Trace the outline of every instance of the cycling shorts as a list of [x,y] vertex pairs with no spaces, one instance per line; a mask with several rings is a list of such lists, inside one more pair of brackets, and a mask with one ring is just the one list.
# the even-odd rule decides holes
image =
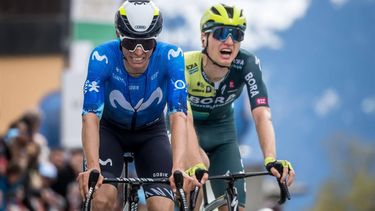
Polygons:
[[[143,178],[152,178],[169,177],[172,167],[172,157],[171,146],[167,134],[165,122],[162,116],[160,120],[149,126],[147,126],[141,129],[131,130],[124,129],[104,119],[101,120],[100,125],[100,144],[99,153],[101,172],[104,177],[121,177],[124,162],[123,159],[124,152],[132,152],[134,155],[134,163],[136,171],[138,177]],[[174,200],[174,195],[169,185],[165,184],[152,184],[148,185],[143,185],[143,187],[146,199],[153,196],[162,196]]]
[[[245,170],[244,168],[239,150],[239,147],[237,142],[236,133],[233,117],[230,117],[224,120],[219,120],[215,122],[211,122],[203,121],[205,122],[195,121],[195,126],[199,139],[200,145],[207,154],[210,160],[209,175],[222,175],[228,172],[237,173]],[[246,201],[246,184],[244,179],[239,179],[234,183],[238,193],[239,204],[241,207],[245,207]],[[225,182],[220,180],[215,180],[211,182],[212,190],[216,198],[224,194],[226,190]]]

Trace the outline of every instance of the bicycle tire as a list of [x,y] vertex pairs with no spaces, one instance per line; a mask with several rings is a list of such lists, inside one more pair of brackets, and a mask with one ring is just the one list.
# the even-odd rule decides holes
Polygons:
[[222,195],[211,202],[203,208],[203,211],[212,211],[218,208],[227,204],[227,202],[226,198]]

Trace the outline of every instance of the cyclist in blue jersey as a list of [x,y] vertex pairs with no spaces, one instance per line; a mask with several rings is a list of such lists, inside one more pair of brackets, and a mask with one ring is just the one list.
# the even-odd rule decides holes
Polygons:
[[[78,176],[82,198],[86,196],[88,191],[87,187],[89,172],[96,168],[101,173],[93,201],[93,210],[113,210],[116,201],[117,189],[113,184],[102,184],[103,177],[120,177],[123,165],[123,152],[134,152],[135,167],[138,177],[154,178],[159,177],[168,177],[176,170],[185,171],[186,147],[186,114],[187,110],[186,101],[187,92],[184,75],[184,60],[181,48],[155,40],[161,31],[163,22],[161,13],[152,1],[128,1],[124,2],[116,13],[115,20],[116,33],[119,39],[113,40],[99,45],[92,51],[88,67],[88,72],[84,87],[82,142],[88,170]],[[147,203],[148,210],[173,210],[173,193],[170,186],[161,184],[143,186]],[[163,111],[168,103],[169,120],[171,125],[171,145],[167,135]],[[200,185],[197,181],[186,175],[184,176],[195,185]],[[172,187],[174,187],[173,179],[171,178]]]

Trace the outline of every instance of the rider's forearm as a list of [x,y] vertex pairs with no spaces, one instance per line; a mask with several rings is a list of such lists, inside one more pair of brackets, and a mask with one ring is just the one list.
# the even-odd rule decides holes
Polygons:
[[272,124],[271,113],[269,108],[267,107],[258,107],[253,110],[253,115],[256,126],[256,128],[260,145],[264,158],[268,157],[272,157],[275,158],[276,156],[275,136],[274,129]]
[[94,168],[100,170],[99,161],[99,121],[98,117],[94,114],[93,113],[89,113],[83,116],[82,117],[82,143],[85,157],[87,164],[87,169],[91,169]]
[[185,152],[187,148],[187,139],[186,141],[187,133],[186,120],[186,116],[184,113],[180,112],[175,112],[170,115],[171,140],[173,157],[173,169],[185,169],[185,158],[186,160]]
[[191,114],[187,114],[187,151],[186,149],[187,157],[187,166],[185,167],[189,168],[199,163],[203,163],[207,166],[207,162],[201,158],[200,148],[197,135],[194,127],[193,118]]

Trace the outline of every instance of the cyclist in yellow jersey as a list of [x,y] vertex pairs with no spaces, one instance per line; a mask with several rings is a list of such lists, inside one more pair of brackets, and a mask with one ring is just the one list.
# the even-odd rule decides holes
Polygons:
[[[291,186],[295,173],[289,161],[276,159],[275,137],[271,117],[266,87],[262,79],[260,60],[254,55],[241,48],[240,45],[243,40],[246,27],[246,21],[241,8],[221,4],[217,4],[208,9],[204,14],[200,22],[202,46],[202,51],[185,52],[185,77],[188,84],[188,94],[195,126],[200,146],[208,155],[210,164],[209,169],[209,175],[216,175],[224,174],[229,171],[234,172],[244,171],[237,141],[233,110],[233,102],[239,97],[245,85],[247,90],[253,117],[256,127],[260,146],[263,153],[265,168],[275,176],[286,180],[287,184]],[[244,180],[237,182],[236,186],[239,196],[240,210],[244,210],[246,196]],[[216,198],[225,192],[225,187],[222,181],[212,181],[212,188]],[[279,174],[275,167],[276,165],[283,166],[283,174]],[[193,137],[194,131],[190,130]],[[225,210],[224,206],[219,210]]]

